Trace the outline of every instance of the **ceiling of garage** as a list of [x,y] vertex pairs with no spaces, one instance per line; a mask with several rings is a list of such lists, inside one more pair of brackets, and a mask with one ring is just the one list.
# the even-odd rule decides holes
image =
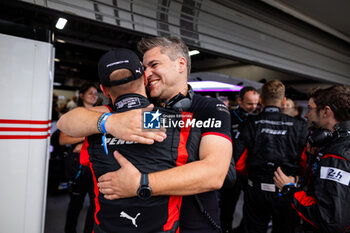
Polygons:
[[[136,51],[136,44],[143,35],[135,32],[109,25],[63,13],[18,1],[6,1],[0,0],[0,20],[4,20],[20,24],[24,24],[36,28],[44,28],[52,31],[54,36],[53,41],[56,49],[55,76],[55,82],[63,84],[63,88],[75,90],[83,81],[90,81],[97,82],[97,61],[102,54],[113,47],[122,47],[129,48]],[[341,1],[346,3],[346,7],[338,6],[336,11],[333,4],[326,0],[309,1],[295,0],[289,1],[271,1],[286,5],[296,11],[300,12],[321,22],[345,35],[350,37],[350,21],[344,20],[349,8],[350,1],[345,0]],[[212,66],[207,66],[209,70],[219,69],[223,67],[252,65],[243,62],[233,60],[220,54],[216,54],[211,51],[205,51],[201,50],[201,53],[192,57],[192,72],[202,72],[207,70],[202,64],[208,64],[208,61],[214,61],[216,60],[225,61],[217,64],[210,62]],[[287,85],[295,85],[299,83],[313,83],[316,81],[308,80],[290,74],[289,79],[287,74],[282,74],[286,79]],[[58,17],[64,15],[69,21],[64,30],[59,30],[54,27]],[[282,9],[276,9],[277,12]],[[340,17],[343,13],[344,17]]]

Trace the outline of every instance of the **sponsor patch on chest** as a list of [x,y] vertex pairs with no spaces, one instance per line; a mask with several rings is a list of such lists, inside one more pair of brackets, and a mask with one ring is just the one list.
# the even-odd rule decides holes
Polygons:
[[321,166],[320,173],[320,177],[321,179],[325,179],[333,181],[349,186],[350,180],[350,173],[336,168],[330,167],[325,167]]

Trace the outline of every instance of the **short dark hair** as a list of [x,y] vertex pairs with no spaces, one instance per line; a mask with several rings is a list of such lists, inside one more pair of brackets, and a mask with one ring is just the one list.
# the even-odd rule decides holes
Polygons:
[[240,91],[239,93],[239,97],[242,101],[243,100],[246,93],[250,91],[252,91],[258,93],[258,92],[254,87],[250,86],[245,86],[247,87],[243,87]]
[[330,87],[325,89],[315,89],[310,96],[314,101],[316,105],[318,114],[326,105],[330,107],[334,114],[335,119],[340,122],[350,120],[350,87],[345,85],[334,85]]
[[154,48],[157,47],[161,47],[161,52],[166,55],[173,61],[179,57],[183,57],[186,58],[188,75],[190,74],[191,66],[191,61],[188,48],[184,42],[184,41],[176,37],[154,37],[150,38],[143,38],[138,42],[137,47],[139,52],[143,54],[149,50]]

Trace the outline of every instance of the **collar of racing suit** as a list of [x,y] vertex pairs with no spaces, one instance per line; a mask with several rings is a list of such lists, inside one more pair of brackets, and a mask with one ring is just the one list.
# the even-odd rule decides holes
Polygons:
[[263,112],[281,112],[281,109],[279,107],[273,106],[266,106],[263,110]]
[[113,112],[123,112],[127,111],[131,109],[136,109],[143,108],[147,107],[150,103],[148,99],[144,96],[137,94],[124,94],[126,95],[122,95],[117,98],[113,106]]

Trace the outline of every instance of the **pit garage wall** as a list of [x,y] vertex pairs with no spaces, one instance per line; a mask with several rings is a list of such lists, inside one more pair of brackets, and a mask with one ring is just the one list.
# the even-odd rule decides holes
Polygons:
[[0,232],[13,233],[44,233],[44,223],[46,196],[47,176],[49,153],[49,144],[51,109],[53,80],[53,63],[54,51],[53,46],[49,43],[7,35],[0,33],[0,110],[0,184],[1,188],[0,195]]
[[255,1],[225,0],[217,1],[211,0],[98,0],[21,0],[31,3],[102,22],[124,28],[152,35],[166,36],[171,35],[180,37],[185,40],[188,45],[216,52],[256,64],[291,72],[314,79],[346,84],[350,84],[350,49],[348,45],[339,46],[336,40],[324,38],[328,36],[319,36],[312,31],[285,20],[281,22],[277,16],[263,10],[259,11],[250,6]]

